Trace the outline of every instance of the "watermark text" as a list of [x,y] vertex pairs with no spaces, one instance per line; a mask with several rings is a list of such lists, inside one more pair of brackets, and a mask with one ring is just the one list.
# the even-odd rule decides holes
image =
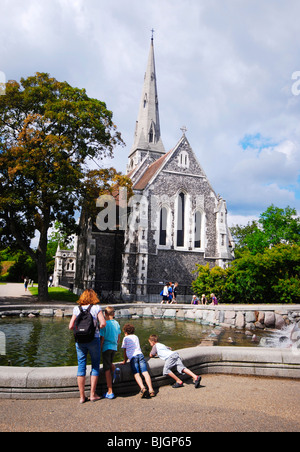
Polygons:
[[293,83],[291,91],[294,96],[299,96],[300,94],[300,71],[295,71],[292,75],[292,80],[295,80],[295,82]]
[[0,332],[0,356],[5,356],[6,354],[6,339],[5,332],[4,334],[1,330]]
[[0,96],[6,94],[6,77],[4,72],[0,71]]

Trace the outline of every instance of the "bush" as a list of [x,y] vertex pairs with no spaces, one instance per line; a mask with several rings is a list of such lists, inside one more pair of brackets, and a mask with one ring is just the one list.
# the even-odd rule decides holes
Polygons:
[[200,296],[204,293],[208,294],[212,292],[216,294],[220,301],[230,303],[300,303],[300,245],[288,245],[280,244],[255,255],[248,253],[244,253],[241,258],[234,261],[230,267],[226,270],[216,267],[210,270],[208,265],[205,267],[199,265],[197,268],[198,277],[192,285],[196,294]]

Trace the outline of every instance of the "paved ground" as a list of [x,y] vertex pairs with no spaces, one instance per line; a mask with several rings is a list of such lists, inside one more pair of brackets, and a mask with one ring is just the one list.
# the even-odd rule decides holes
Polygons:
[[176,390],[170,387],[161,388],[156,398],[141,400],[139,396],[119,397],[113,401],[107,400],[80,405],[77,399],[37,401],[0,400],[0,432],[29,431],[61,431],[132,432],[210,432],[223,431],[238,432],[242,431],[259,432],[264,431],[300,432],[300,381],[237,376],[209,375],[203,377],[202,387],[196,391],[192,384],[186,384],[184,388]]
[[29,290],[25,291],[24,284],[10,283],[8,284],[0,284],[0,305],[8,305],[15,302],[30,303],[37,300],[32,296]]

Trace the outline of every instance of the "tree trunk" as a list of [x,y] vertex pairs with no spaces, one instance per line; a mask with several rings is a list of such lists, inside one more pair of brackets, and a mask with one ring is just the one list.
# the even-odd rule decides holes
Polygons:
[[48,228],[44,228],[41,232],[39,244],[37,251],[37,256],[38,278],[38,300],[43,302],[49,300],[48,289],[48,283],[47,260],[47,249],[48,237],[47,239],[48,232]]
[[48,276],[47,269],[46,260],[45,256],[39,254],[37,263],[38,269],[38,300],[43,302],[49,300],[48,291]]

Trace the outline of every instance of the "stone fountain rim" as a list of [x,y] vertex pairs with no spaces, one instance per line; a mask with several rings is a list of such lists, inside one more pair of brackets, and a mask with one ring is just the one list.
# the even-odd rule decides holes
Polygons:
[[[266,377],[300,379],[300,354],[294,350],[244,347],[220,347],[193,347],[179,351],[186,366],[201,374],[228,374],[251,375],[258,377]],[[27,367],[0,367],[0,398],[13,399],[42,399],[78,397],[78,392],[76,376],[77,367],[66,367],[35,368]],[[271,311],[280,307],[285,311],[295,311],[295,307],[300,305],[238,305],[201,306],[185,305],[166,305],[137,303],[113,305],[119,309],[158,307],[164,309],[233,310],[242,311],[246,306],[249,311]],[[122,368],[122,382],[115,387],[115,394],[131,394],[136,392],[137,388],[130,370],[130,365],[126,364]],[[150,359],[148,363],[154,386],[159,387],[170,383],[169,379],[163,376],[163,370],[164,362],[159,359]],[[46,305],[30,304],[0,306],[0,312],[12,310],[37,309],[66,309],[75,305],[57,303]],[[103,370],[101,365],[100,387],[105,387]]]

